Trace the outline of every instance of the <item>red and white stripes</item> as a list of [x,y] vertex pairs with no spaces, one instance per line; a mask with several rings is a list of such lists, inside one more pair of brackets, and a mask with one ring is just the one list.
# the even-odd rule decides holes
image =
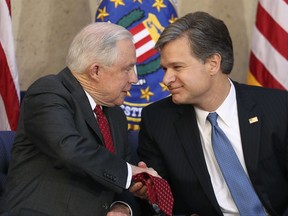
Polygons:
[[150,35],[149,31],[146,29],[143,23],[142,23],[137,26],[131,29],[130,31],[132,34],[134,38],[136,51],[137,62],[140,63],[144,62],[145,61],[158,52],[154,49],[155,43],[155,42]]
[[11,13],[10,0],[0,0],[0,130],[16,130],[19,116],[20,92],[19,84],[18,79],[18,73],[16,63],[13,38],[11,17]]
[[254,33],[252,38],[250,60],[248,76],[247,80],[248,84],[288,90],[288,0],[259,0],[257,10],[256,23],[254,29]]

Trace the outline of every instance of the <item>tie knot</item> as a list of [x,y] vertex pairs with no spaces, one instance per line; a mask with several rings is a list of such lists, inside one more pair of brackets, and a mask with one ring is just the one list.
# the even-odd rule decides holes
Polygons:
[[217,122],[218,114],[215,112],[211,113],[209,113],[207,117],[207,119],[211,124],[213,126],[217,125]]
[[94,112],[96,113],[97,117],[98,115],[103,113],[103,112],[100,105],[96,105],[96,106],[94,110]]

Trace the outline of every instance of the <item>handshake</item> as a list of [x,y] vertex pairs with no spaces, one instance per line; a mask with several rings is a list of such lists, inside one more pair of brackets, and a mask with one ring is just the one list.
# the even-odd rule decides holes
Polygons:
[[[152,204],[157,202],[157,197],[155,185],[153,183],[153,178],[160,179],[162,179],[158,174],[153,168],[148,168],[146,164],[143,162],[139,162],[137,166],[130,164],[132,172],[132,178],[129,190],[133,195],[142,199],[146,199],[147,200]],[[125,207],[121,204],[114,204],[110,212],[108,212],[107,216],[130,215],[131,215],[131,209],[128,210],[126,204]],[[125,214],[125,213],[129,211],[129,214]],[[151,200],[151,196],[152,198],[152,203]]]
[[139,198],[148,200],[147,191],[147,185],[152,185],[151,182],[151,178],[148,178],[146,183],[146,185],[144,181],[140,181],[139,178],[139,177],[145,173],[149,175],[150,176],[161,178],[156,171],[152,168],[148,168],[146,164],[144,162],[140,162],[139,161],[138,166],[131,165],[132,171],[132,181],[129,191],[135,195],[133,196],[139,197]]
[[161,178],[156,171],[152,168],[148,168],[144,162],[139,162],[137,168],[136,166],[132,167],[132,183],[129,189],[130,192],[134,194],[134,196],[144,199],[147,199],[152,205],[157,207],[157,212],[163,212],[165,215],[172,216],[172,212],[174,201],[172,193],[169,185],[166,180]]
[[[162,179],[158,174],[153,168],[148,168],[146,164],[143,162],[139,162],[137,166],[130,164],[132,172],[132,178],[129,190],[133,195],[142,199],[151,200],[149,196],[153,196],[153,192],[155,192],[154,183],[153,185],[152,178]],[[131,214],[131,209],[128,209],[126,205],[120,204],[119,203],[114,205],[113,206],[110,212],[108,212],[107,216],[132,215]],[[154,197],[156,197],[156,194],[154,194]],[[153,201],[156,202],[155,198]]]

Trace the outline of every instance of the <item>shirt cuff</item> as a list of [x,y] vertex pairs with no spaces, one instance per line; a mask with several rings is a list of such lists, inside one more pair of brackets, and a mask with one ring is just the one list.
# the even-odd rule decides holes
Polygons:
[[132,169],[130,164],[128,162],[127,164],[128,174],[126,184],[125,189],[128,189],[130,187],[132,179]]

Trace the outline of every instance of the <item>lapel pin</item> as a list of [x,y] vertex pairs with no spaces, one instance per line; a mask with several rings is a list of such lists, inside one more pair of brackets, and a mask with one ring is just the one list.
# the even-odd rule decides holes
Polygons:
[[249,119],[249,123],[252,124],[258,122],[258,120],[257,116]]

